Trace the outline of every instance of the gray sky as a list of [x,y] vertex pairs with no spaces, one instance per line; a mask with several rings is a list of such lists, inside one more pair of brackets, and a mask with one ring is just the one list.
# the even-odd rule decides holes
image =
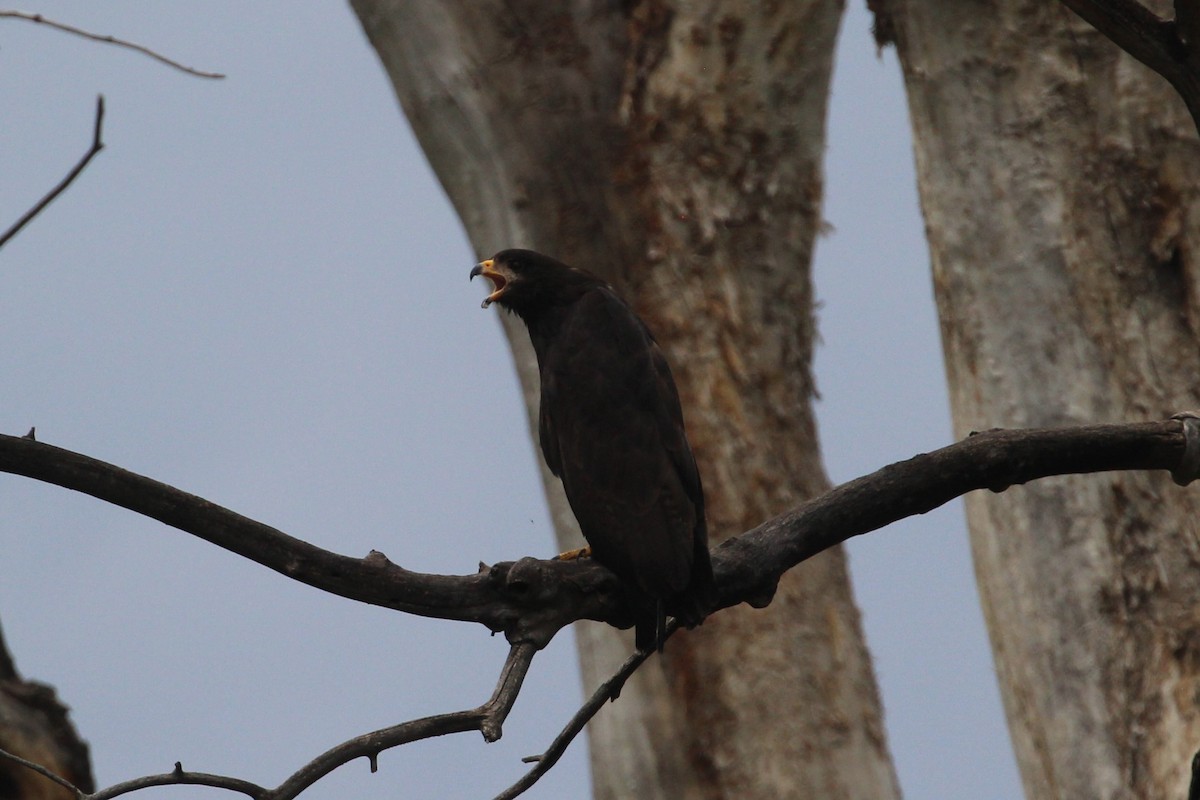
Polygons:
[[[65,22],[138,41],[198,68],[228,73],[220,83],[188,77],[138,55],[17,21],[0,20],[0,95],[9,121],[0,153],[0,227],[5,227],[62,177],[90,143],[95,95],[106,95],[105,148],[75,185],[0,254],[0,431],[20,435],[36,424],[39,439],[152,476],[338,552],[360,556],[375,548],[412,570],[467,574],[478,564],[555,551],[514,377],[495,313],[478,309],[483,288],[466,280],[475,259],[347,5],[287,1],[175,3],[63,0],[28,7]],[[0,622],[22,673],[56,685],[85,738],[101,785],[183,765],[274,785],[309,758],[353,735],[415,717],[473,706],[488,698],[507,647],[478,626],[416,619],[324,595],[179,532],[82,495],[0,474]],[[863,3],[855,1],[843,25],[830,127],[826,217],[834,229],[818,244],[820,434],[831,478],[839,482],[952,441],[899,72],[893,52],[877,60]],[[961,507],[956,504],[851,543],[851,566],[885,703],[890,743],[908,799],[1020,797],[973,582]],[[538,657],[499,744],[469,733],[385,752],[375,776],[357,760],[316,785],[306,798],[490,797],[524,772],[520,757],[542,751],[582,697],[572,638],[562,634]],[[587,791],[586,744],[580,739],[529,798],[584,797]],[[141,796],[214,797],[217,790],[171,787]]]

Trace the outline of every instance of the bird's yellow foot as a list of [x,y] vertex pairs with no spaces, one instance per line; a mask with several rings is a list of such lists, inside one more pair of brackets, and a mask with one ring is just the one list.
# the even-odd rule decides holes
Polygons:
[[555,557],[555,560],[575,560],[581,558],[591,557],[591,548],[587,546],[572,550],[562,553]]

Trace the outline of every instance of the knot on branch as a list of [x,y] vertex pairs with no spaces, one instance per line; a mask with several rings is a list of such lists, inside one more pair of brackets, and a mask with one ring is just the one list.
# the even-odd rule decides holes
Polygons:
[[589,619],[606,622],[620,628],[628,628],[634,624],[625,586],[611,571],[589,559],[569,561],[547,560],[526,557],[514,562],[501,562],[487,569],[488,586],[498,593],[516,609],[515,615],[504,627],[504,633],[511,645],[529,643],[540,649],[546,645],[558,630],[578,619]]

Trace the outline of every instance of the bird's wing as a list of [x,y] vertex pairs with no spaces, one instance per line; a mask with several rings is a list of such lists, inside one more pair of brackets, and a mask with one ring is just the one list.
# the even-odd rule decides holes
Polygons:
[[698,476],[683,429],[677,393],[662,353],[635,314],[606,288],[587,293],[576,302],[542,365],[543,392],[539,424],[543,451],[552,470],[562,477],[569,501],[596,558],[627,579],[634,580],[650,593],[661,597],[683,590],[689,579],[697,517],[702,511]]
[[544,369],[541,378],[541,396],[539,410],[539,440],[546,463],[552,474],[558,477],[562,476],[561,460],[556,430],[553,417],[553,409],[558,401],[557,380],[553,375],[547,376]]

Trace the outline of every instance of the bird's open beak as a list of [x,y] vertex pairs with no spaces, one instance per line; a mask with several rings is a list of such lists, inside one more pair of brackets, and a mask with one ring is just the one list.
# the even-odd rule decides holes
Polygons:
[[483,301],[480,307],[486,309],[492,303],[499,299],[503,294],[508,282],[505,276],[494,268],[494,263],[492,259],[488,259],[477,264],[470,272],[470,279],[480,275],[490,280],[493,286],[493,291]]

